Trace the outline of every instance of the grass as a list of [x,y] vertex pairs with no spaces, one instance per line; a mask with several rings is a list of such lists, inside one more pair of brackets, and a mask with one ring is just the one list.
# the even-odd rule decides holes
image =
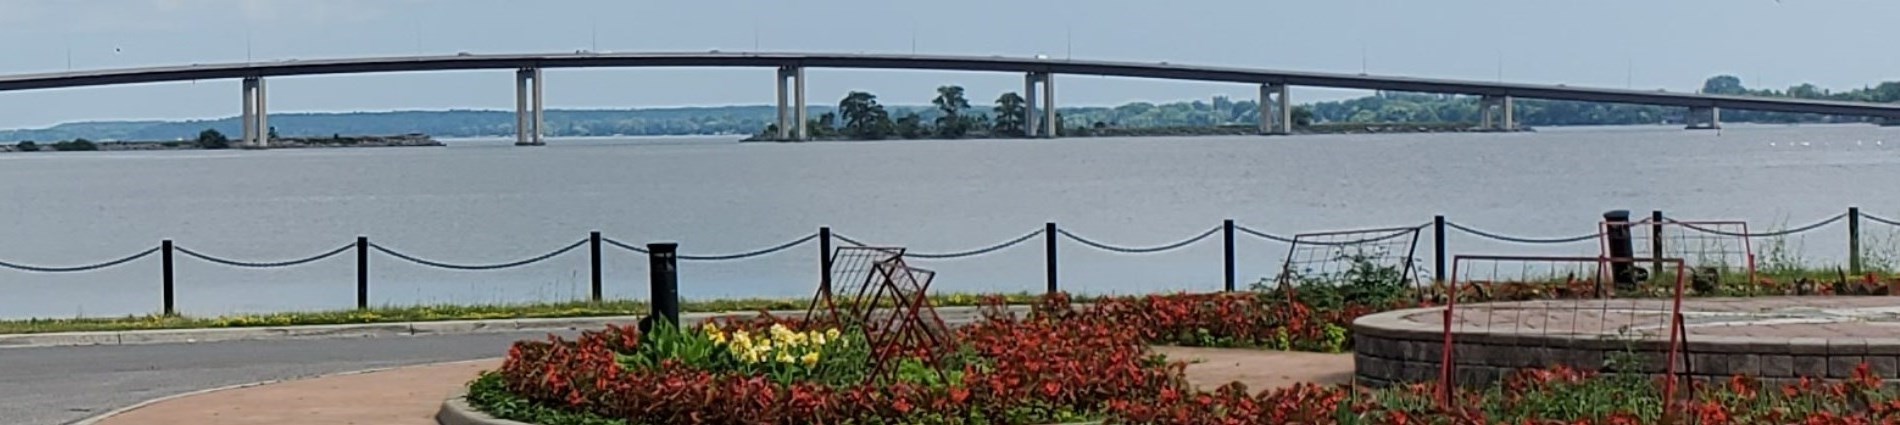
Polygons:
[[[646,315],[649,304],[639,301],[616,300],[597,303],[587,301],[484,305],[387,306],[361,310],[340,310],[231,315],[208,317],[153,315],[104,318],[72,318],[0,320],[0,334],[22,334],[66,332],[258,327],[499,319],[592,317]],[[803,311],[810,304],[810,298],[686,300],[680,306],[682,312],[727,312],[773,310]],[[950,293],[931,296],[935,306],[975,306],[984,295],[963,293]],[[1032,303],[1036,296],[1026,293],[998,294],[1012,304]]]

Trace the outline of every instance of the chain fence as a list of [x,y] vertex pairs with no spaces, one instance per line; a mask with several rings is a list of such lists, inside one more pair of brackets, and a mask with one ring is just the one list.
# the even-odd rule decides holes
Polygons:
[[217,264],[241,268],[279,268],[297,266],[329,258],[348,251],[356,246],[353,242],[342,246],[330,251],[312,256],[298,259],[273,262],[255,262],[227,259],[205,254],[180,246],[173,248],[178,252],[190,257]]
[[1173,243],[1150,247],[1130,247],[1118,246],[1092,240],[1085,238],[1063,229],[1058,229],[1058,233],[1068,239],[1087,246],[1102,250],[1127,254],[1143,254],[1164,252],[1186,247],[1201,241],[1223,230],[1225,226],[1217,226],[1195,236]]
[[161,247],[154,247],[141,252],[120,258],[103,262],[81,266],[59,267],[36,266],[0,261],[0,267],[26,272],[43,273],[60,273],[83,272],[108,268],[140,259],[160,251]]
[[[538,263],[563,255],[590,243],[591,239],[583,239],[543,254],[520,260],[490,264],[462,264],[422,258],[378,243],[368,243],[367,248],[412,263],[435,268],[470,271],[506,269]],[[1223,224],[1174,242],[1152,246],[1123,246],[1087,237],[1066,229],[1055,229],[1055,235],[1093,249],[1124,254],[1151,254],[1183,249],[1206,240],[1227,229]],[[1309,241],[1296,236],[1283,236],[1236,224],[1231,229],[1237,233],[1280,243],[1347,246],[1378,242],[1413,234],[1433,225],[1429,222],[1422,225],[1369,230],[1373,232],[1392,231],[1360,239],[1337,241]],[[293,267],[324,260],[350,251],[356,244],[347,244],[312,256],[279,261],[247,261],[213,255],[184,247],[172,248],[185,256],[223,266],[257,269]],[[1445,221],[1444,226],[1469,235],[1500,242],[1531,245],[1569,244],[1594,240],[1603,236],[1601,232],[1574,236],[1542,237],[1511,235],[1485,230],[1455,222]],[[1751,238],[1779,237],[1813,231],[1848,219],[1851,215],[1843,212],[1809,224],[1772,232],[1735,232],[1719,230],[1666,218],[1661,221],[1696,231],[1716,235]],[[782,243],[754,250],[725,254],[678,254],[679,260],[715,262],[746,260],[776,254],[813,243],[822,233],[813,233]],[[59,267],[30,265],[0,260],[0,268],[33,273],[71,273],[93,271],[121,265],[161,252],[164,246],[147,249],[127,256],[93,264]],[[968,250],[941,252],[906,252],[905,256],[923,259],[959,259],[981,256],[1012,248],[1048,234],[1047,229],[1039,228],[998,243]],[[603,236],[598,242],[633,253],[648,254],[647,248]],[[1869,214],[1854,214],[1853,218],[1900,228],[1900,221]],[[844,244],[863,247],[872,245],[852,237],[834,233],[829,237]],[[1648,218],[1630,224],[1655,224]]]
[[1446,226],[1474,236],[1503,242],[1523,244],[1566,244],[1600,239],[1602,232],[1570,237],[1556,237],[1548,238],[1526,237],[1505,235],[1478,229],[1447,221]]
[[437,268],[468,271],[491,270],[512,268],[537,263],[566,253],[587,244],[589,240],[584,239],[545,254],[526,259],[503,263],[480,265],[464,265],[428,260],[402,253],[373,242],[369,243],[370,248],[388,255],[417,264]]
[[[1019,237],[986,247],[946,253],[923,253],[906,251],[903,256],[922,259],[956,259],[983,255],[1010,248],[1028,241],[1044,234],[1044,229],[1037,229]],[[840,234],[834,234],[833,237],[848,244],[859,247],[873,246]]]

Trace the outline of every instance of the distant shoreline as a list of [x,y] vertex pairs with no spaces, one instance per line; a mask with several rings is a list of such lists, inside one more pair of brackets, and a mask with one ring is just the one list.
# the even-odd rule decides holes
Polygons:
[[[1490,133],[1504,131],[1479,128],[1469,123],[1326,123],[1295,127],[1293,135],[1324,134],[1382,134],[1405,133]],[[1259,135],[1259,127],[1247,125],[1225,125],[1219,126],[1142,127],[1077,128],[1065,130],[1059,137],[1066,138],[1109,137],[1170,137]],[[994,139],[1019,139],[1024,137],[1013,135],[995,135],[988,133],[972,133],[963,137],[949,138],[928,137],[914,138],[861,139],[840,135],[830,135],[813,138],[807,141],[850,141],[947,140]],[[766,133],[745,138],[740,142],[788,142],[773,139]],[[1513,132],[1531,132],[1536,130],[1529,127],[1520,127]]]
[[[382,147],[426,147],[446,145],[430,136],[422,133],[388,136],[342,136],[320,137],[282,137],[272,138],[267,149],[349,148]],[[36,150],[22,150],[23,143],[0,144],[0,152],[19,153],[70,151],[152,151],[175,150],[223,150],[200,147],[195,140],[174,141],[111,141],[89,142],[93,149],[58,149],[56,143],[34,144]],[[251,149],[239,145],[238,141],[228,141],[228,149]]]

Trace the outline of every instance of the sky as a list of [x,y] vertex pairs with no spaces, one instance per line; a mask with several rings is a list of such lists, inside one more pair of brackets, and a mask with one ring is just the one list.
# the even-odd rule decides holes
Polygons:
[[[1884,42],[1900,37],[1890,18],[1900,15],[1900,0],[1173,0],[964,0],[949,2],[842,0],[540,0],[0,0],[0,74],[210,63],[427,54],[604,51],[729,51],[915,53],[1097,59],[1611,87],[1692,91],[1712,74],[1738,74],[1749,87],[1782,87],[1805,82],[1839,90],[1900,78],[1900,60]],[[269,85],[272,113],[513,108],[511,70],[271,78]],[[547,108],[630,108],[772,103],[772,69],[558,69],[546,71]],[[40,127],[73,121],[214,118],[236,115],[240,108],[239,81],[229,80],[0,93],[0,128]],[[926,105],[940,84],[962,84],[979,104],[1022,86],[1021,75],[990,73],[808,69],[811,103],[828,104],[852,90],[871,91],[885,104]],[[1057,76],[1058,104],[1072,106],[1257,96],[1256,86],[1081,76]],[[1294,102],[1349,98],[1366,92],[1295,87]]]

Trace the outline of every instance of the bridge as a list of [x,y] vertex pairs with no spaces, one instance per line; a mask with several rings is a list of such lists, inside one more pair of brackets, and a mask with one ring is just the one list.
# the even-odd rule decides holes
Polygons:
[[1482,127],[1502,130],[1515,129],[1512,99],[1523,98],[1655,105],[1688,108],[1688,129],[1719,129],[1721,108],[1866,117],[1900,120],[1900,105],[1803,99],[1738,96],[1460,80],[1306,72],[1172,64],[1033,58],[874,54],[725,52],[685,53],[598,53],[584,52],[552,54],[467,54],[260,62],[151,67],[0,76],[0,91],[224,79],[241,79],[244,132],[241,146],[256,148],[269,146],[265,77],[336,74],[496,69],[516,70],[516,144],[543,145],[542,69],[554,68],[641,67],[752,67],[777,69],[777,138],[788,141],[808,138],[805,81],[806,68],[844,68],[1006,72],[1024,74],[1028,132],[1031,137],[1054,137],[1060,133],[1055,111],[1055,75],[1064,74],[1258,84],[1261,109],[1259,127],[1262,134],[1288,134],[1292,128],[1288,86],[1301,86],[1470,95],[1480,97]]

